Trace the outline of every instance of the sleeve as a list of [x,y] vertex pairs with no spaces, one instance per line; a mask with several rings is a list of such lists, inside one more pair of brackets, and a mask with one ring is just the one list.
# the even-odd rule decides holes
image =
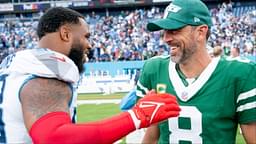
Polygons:
[[244,80],[241,80],[241,82],[238,82],[238,88],[239,93],[236,102],[237,102],[237,106],[236,111],[238,115],[238,120],[240,124],[244,124],[254,122],[256,122],[256,64],[249,64],[248,73],[243,73]]
[[44,143],[51,144],[57,143],[64,144],[69,144],[73,143],[80,144],[88,143],[93,144],[103,144],[101,143],[108,144],[113,143],[119,139],[120,139],[131,132],[135,130],[135,126],[133,120],[128,112],[124,112],[120,114],[107,119],[96,122],[76,124],[73,124],[68,113],[62,112],[52,112],[43,116],[36,121],[32,126],[29,132],[34,144]]
[[151,86],[149,73],[148,68],[150,65],[148,61],[146,61],[143,66],[139,79],[137,83],[136,90],[137,100],[145,96],[148,91],[152,88]]

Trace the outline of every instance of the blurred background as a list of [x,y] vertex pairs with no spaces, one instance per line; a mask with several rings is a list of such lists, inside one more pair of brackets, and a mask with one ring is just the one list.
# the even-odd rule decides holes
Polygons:
[[[90,26],[91,34],[92,49],[87,56],[87,63],[84,64],[86,70],[78,88],[78,121],[91,121],[107,117],[120,112],[118,104],[123,96],[128,92],[134,88],[134,82],[138,77],[145,60],[155,56],[165,56],[169,54],[169,48],[161,39],[162,34],[161,31],[151,33],[146,30],[146,24],[150,21],[162,17],[164,9],[172,0],[71,0],[0,0],[0,61],[9,54],[22,50],[36,48],[38,39],[35,33],[39,17],[49,8],[59,6],[64,7],[68,7],[82,13]],[[207,48],[212,57],[221,56],[246,62],[256,62],[256,0],[202,0],[209,7],[214,25],[210,28],[212,33],[208,41]],[[237,143],[245,143],[239,132],[237,138]],[[125,139],[123,139],[117,143],[125,143]]]
[[[93,93],[98,92],[105,93],[129,91],[133,86],[133,80],[145,61],[154,56],[169,55],[169,48],[161,39],[162,31],[150,33],[146,29],[146,24],[150,21],[163,16],[164,9],[172,0],[71,0],[0,0],[0,61],[9,54],[25,49],[36,48],[38,39],[35,32],[38,20],[43,13],[49,8],[58,6],[71,8],[78,11],[84,15],[86,20],[90,24],[91,34],[91,41],[93,47],[87,57],[86,69],[79,93]],[[256,0],[202,0],[210,9],[214,25],[210,28],[212,33],[208,41],[208,51],[213,56],[223,56],[232,58],[237,57],[243,60],[256,61]]]

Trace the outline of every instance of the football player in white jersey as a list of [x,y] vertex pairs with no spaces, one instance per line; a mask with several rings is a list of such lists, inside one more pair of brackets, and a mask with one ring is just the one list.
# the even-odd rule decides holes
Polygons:
[[138,82],[136,95],[144,98],[147,91],[153,89],[160,93],[165,92],[175,95],[181,108],[181,112],[178,118],[173,118],[148,128],[142,143],[175,144],[187,143],[198,144],[202,143],[213,144],[235,143],[238,124],[239,124],[246,142],[251,144],[256,143],[256,64],[251,62],[232,60],[229,61],[223,57],[211,58],[207,51],[207,40],[210,34],[210,28],[212,25],[210,13],[205,4],[200,0],[173,0],[166,10],[163,18],[149,23],[146,28],[151,31],[163,30],[163,40],[170,46],[170,56],[153,58],[145,62],[141,75]]
[[96,122],[80,124],[76,124],[72,123],[75,115],[75,86],[79,78],[79,73],[83,72],[84,55],[91,47],[88,40],[90,35],[89,28],[82,15],[67,8],[57,7],[49,9],[40,19],[37,30],[39,38],[38,48],[21,51],[9,56],[1,63],[0,78],[0,143],[59,143],[63,144],[80,143],[112,143],[133,131],[137,129],[147,127],[152,124],[162,121],[170,117],[178,116],[180,109],[176,101],[176,98],[168,94],[157,94],[153,92],[148,93],[148,97],[139,101],[137,105],[132,109],[127,112],[124,112],[111,118]]

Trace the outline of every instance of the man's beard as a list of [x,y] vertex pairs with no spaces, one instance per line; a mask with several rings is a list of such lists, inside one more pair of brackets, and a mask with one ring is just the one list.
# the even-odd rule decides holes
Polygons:
[[83,46],[79,44],[73,44],[71,48],[70,52],[68,56],[75,64],[78,68],[80,74],[84,72],[84,55]]
[[189,43],[190,47],[185,47],[185,46],[182,48],[180,48],[180,51],[178,55],[179,56],[171,57],[171,60],[175,63],[180,64],[188,62],[190,60],[194,53],[196,53],[197,49],[197,44],[195,43],[190,43],[190,45]]

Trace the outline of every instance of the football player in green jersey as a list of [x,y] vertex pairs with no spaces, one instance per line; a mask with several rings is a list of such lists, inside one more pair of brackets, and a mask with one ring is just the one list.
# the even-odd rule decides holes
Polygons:
[[218,144],[235,143],[236,132],[239,123],[242,130],[243,135],[247,143],[256,143],[256,67],[255,63],[250,63],[240,62],[236,60],[227,60],[221,57],[211,58],[207,51],[206,46],[207,40],[210,34],[210,28],[212,25],[211,17],[208,9],[204,3],[199,0],[174,0],[165,10],[164,18],[151,22],[147,23],[147,30],[152,31],[163,30],[163,40],[170,46],[170,56],[153,58],[145,62],[137,86],[136,93],[138,97],[144,97],[147,92],[154,88],[159,93],[165,92],[176,95],[180,106],[182,110],[178,118],[173,118],[148,128],[144,137],[143,143],[159,143],[163,144],[170,143],[174,144],[183,143],[190,143],[197,144],[201,143],[214,144]]

